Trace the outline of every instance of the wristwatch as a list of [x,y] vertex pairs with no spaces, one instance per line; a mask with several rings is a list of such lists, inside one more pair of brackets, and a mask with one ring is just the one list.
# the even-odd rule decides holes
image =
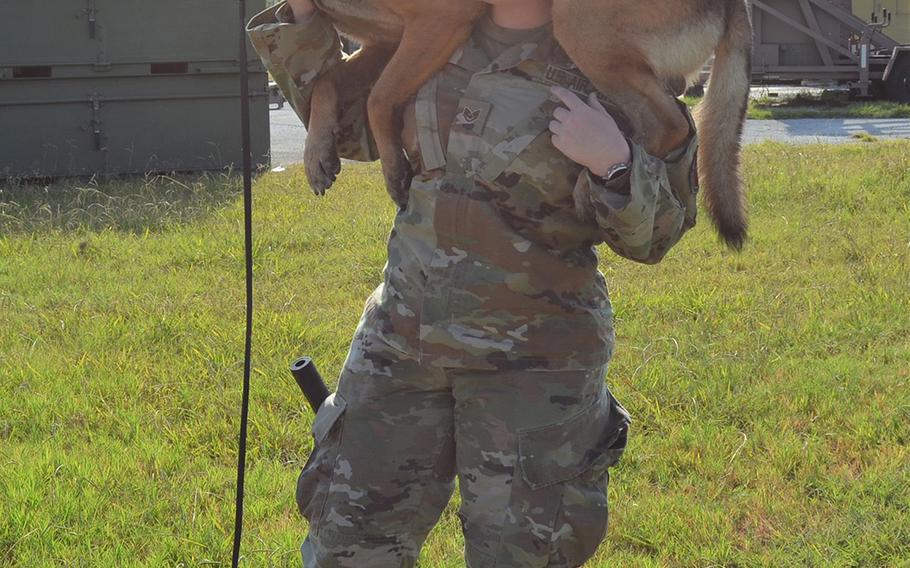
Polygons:
[[606,182],[614,180],[622,175],[631,168],[631,162],[620,162],[610,167],[605,175],[601,179]]
[[600,177],[601,183],[606,183],[618,178],[631,169],[632,165],[631,160],[631,150],[632,146],[630,140],[624,136],[625,139],[630,148],[630,161],[625,161],[614,164],[608,169],[605,175]]

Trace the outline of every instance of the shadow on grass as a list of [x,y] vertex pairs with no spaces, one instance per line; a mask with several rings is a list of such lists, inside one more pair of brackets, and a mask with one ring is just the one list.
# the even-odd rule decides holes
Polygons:
[[199,174],[147,174],[143,176],[133,176],[77,178],[63,178],[47,180],[26,180],[8,179],[0,182],[0,234],[35,232],[50,230],[72,231],[79,230],[99,231],[108,230],[136,233],[161,230],[190,222],[228,204],[242,193],[242,178],[235,172],[207,172]]

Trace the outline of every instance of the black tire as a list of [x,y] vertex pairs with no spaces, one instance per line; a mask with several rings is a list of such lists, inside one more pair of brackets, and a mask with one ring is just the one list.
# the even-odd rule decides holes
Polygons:
[[685,93],[686,96],[695,97],[703,97],[705,93],[704,85],[693,85],[688,88]]
[[894,65],[888,79],[885,83],[884,88],[885,97],[890,100],[901,103],[910,104],[910,52],[903,52]]
[[[885,91],[885,82],[879,79],[877,80],[872,80],[870,87],[870,94],[874,100],[880,100],[886,98]],[[851,89],[851,96],[853,92]]]

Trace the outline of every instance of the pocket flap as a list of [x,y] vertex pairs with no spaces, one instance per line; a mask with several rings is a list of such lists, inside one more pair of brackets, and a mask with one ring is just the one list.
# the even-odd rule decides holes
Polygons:
[[491,145],[488,152],[484,154],[484,164],[478,173],[481,178],[489,182],[493,181],[542,133],[548,130],[553,111],[560,106],[552,99],[545,99],[530,114],[508,130],[505,135],[495,140]]
[[344,412],[346,405],[346,401],[341,395],[336,392],[329,395],[318,410],[312,427],[312,431],[316,444],[322,443],[334,424]]
[[[486,83],[483,78],[475,79],[474,87],[468,90],[459,102],[459,111],[452,125],[448,146],[450,165],[471,177],[478,177],[488,182],[495,180],[518,155],[542,133],[547,130],[553,111],[558,105],[558,100],[551,96],[546,85],[529,85],[526,80],[499,77],[495,83]],[[496,105],[484,101],[489,98],[484,89],[496,89]]]
[[575,478],[596,467],[604,470],[618,462],[625,447],[630,417],[610,393],[605,392],[596,402],[581,412],[562,422],[519,432],[519,462],[523,478],[532,489],[537,489]]

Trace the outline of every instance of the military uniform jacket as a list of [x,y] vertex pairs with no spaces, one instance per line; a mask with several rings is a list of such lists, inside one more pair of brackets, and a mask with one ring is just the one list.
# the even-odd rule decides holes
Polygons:
[[[688,140],[663,160],[648,154],[639,143],[631,141],[633,168],[606,184],[552,146],[548,125],[559,102],[548,89],[558,83],[584,96],[594,89],[558,46],[548,29],[538,41],[511,46],[491,62],[476,38],[485,26],[496,26],[487,18],[444,68],[424,86],[405,111],[404,145],[415,172],[407,208],[396,215],[388,242],[388,259],[381,283],[368,300],[357,333],[381,347],[404,353],[429,366],[481,369],[586,369],[604,366],[612,355],[614,340],[612,308],[594,245],[604,242],[620,256],[643,263],[657,263],[695,222],[697,181],[695,173],[697,135],[686,105],[678,103],[691,124]],[[247,29],[253,45],[299,117],[306,123],[314,80],[342,59],[338,35],[326,17],[318,13],[302,23],[294,23],[284,2],[253,17]],[[342,131],[337,143],[342,157],[357,160],[378,159],[366,122],[366,97],[343,93]],[[572,193],[578,183],[590,185],[589,220],[578,217]],[[634,136],[606,93],[600,97],[627,136]]]

